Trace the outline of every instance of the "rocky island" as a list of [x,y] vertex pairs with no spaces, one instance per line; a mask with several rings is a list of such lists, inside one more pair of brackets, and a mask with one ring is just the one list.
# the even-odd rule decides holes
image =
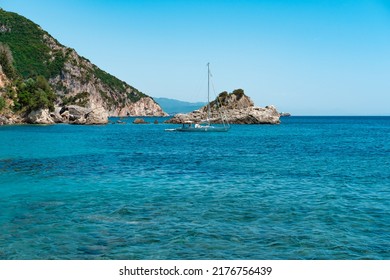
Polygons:
[[[222,123],[222,118],[231,124],[280,124],[280,115],[274,106],[267,106],[264,108],[256,107],[250,97],[246,95],[242,89],[238,89],[230,93],[224,92],[220,93],[216,99],[210,103],[210,123]],[[174,124],[184,123],[190,121],[195,123],[199,123],[207,119],[208,106],[206,105],[199,109],[187,114],[177,114],[172,118],[166,121],[166,123],[176,123]]]
[[149,96],[102,70],[85,58],[78,55],[75,50],[62,45],[42,28],[31,21],[17,14],[0,10],[0,124],[30,123],[37,124],[67,123],[76,124],[103,124],[108,122],[108,116],[167,116],[160,106]]

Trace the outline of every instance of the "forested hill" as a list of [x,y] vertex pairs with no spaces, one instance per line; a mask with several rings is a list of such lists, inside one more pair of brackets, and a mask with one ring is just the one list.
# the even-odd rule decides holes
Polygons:
[[[165,115],[158,104],[150,97],[125,82],[102,70],[87,59],[78,55],[75,50],[62,45],[47,32],[43,30],[40,26],[20,15],[0,9],[0,82],[1,92],[0,110],[7,106],[14,111],[29,111],[39,108],[47,108],[51,109],[55,106],[76,105],[82,106],[87,108],[102,107],[111,115],[123,116],[128,115]],[[10,102],[3,102],[8,98]]]

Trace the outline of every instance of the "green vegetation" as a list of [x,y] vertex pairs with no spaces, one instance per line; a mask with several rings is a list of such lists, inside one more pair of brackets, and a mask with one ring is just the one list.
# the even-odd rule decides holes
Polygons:
[[102,70],[97,67],[95,67],[94,72],[95,77],[101,80],[101,81],[112,89],[116,91],[121,91],[125,90],[126,86],[126,84],[110,74]]
[[23,111],[28,113],[35,110],[42,109],[49,109],[50,111],[54,111],[54,102],[56,97],[46,79],[42,76],[39,76],[35,79],[30,78],[22,82],[17,80],[16,87],[17,97],[15,97],[13,110],[18,111]]
[[0,26],[4,26],[4,31],[0,33],[0,41],[8,45],[12,51],[14,56],[15,67],[18,74],[24,78],[27,78],[40,75],[45,77],[46,79],[50,78],[50,70],[49,70],[51,54],[50,53],[51,49],[45,44],[43,39],[45,35],[50,36],[33,22],[15,13],[7,12],[3,10],[0,10]]
[[66,61],[66,57],[61,53],[63,52],[58,52],[54,54],[54,59],[48,64],[46,72],[47,72],[47,77],[49,78],[54,77],[58,75],[60,75]]
[[62,98],[62,105],[68,105],[72,104],[84,107],[86,106],[89,100],[89,93],[85,92],[80,92],[82,93],[79,93],[74,96],[66,97],[66,96]]
[[105,92],[104,91],[100,91],[100,95],[106,103],[110,108],[114,105],[118,104],[117,103],[114,98],[110,95],[109,95]]
[[[44,42],[44,38],[49,38],[50,35],[44,31],[37,25],[31,21],[14,13],[7,12],[0,9],[0,25],[2,28],[0,32],[0,64],[5,75],[9,78],[12,83],[5,91],[7,92],[6,97],[13,100],[14,106],[12,110],[27,113],[31,111],[43,108],[54,110],[54,102],[56,97],[51,87],[47,81],[50,78],[59,75],[67,58],[59,51],[53,53],[50,47]],[[1,97],[4,101],[0,101],[5,108],[5,97]]]
[[[100,79],[101,82],[106,85],[111,89],[116,92],[121,92],[125,91],[128,87],[130,87],[132,91],[129,93],[127,93],[127,98],[131,100],[132,102],[136,102],[140,100],[142,97],[146,97],[146,95],[134,88],[126,84],[125,82],[121,81],[112,75],[102,70],[95,66],[93,75],[94,74],[96,78]],[[118,103],[124,103],[122,98],[117,98],[122,100],[121,102],[117,102],[114,98],[110,97],[107,93],[101,93],[102,98],[112,104],[118,105]]]
[[[54,102],[56,98],[49,84],[44,76],[38,76],[35,78],[29,78],[23,81],[20,77],[14,66],[13,54],[8,44],[0,43],[0,64],[4,73],[12,83],[3,91],[7,93],[5,96],[13,101],[14,106],[12,109],[15,111],[22,111],[27,113],[37,109],[46,108],[52,111],[54,110]],[[5,98],[1,95],[0,100],[0,110],[3,110],[6,106]]]
[[131,93],[127,93],[127,98],[131,100],[132,102],[136,102],[140,100],[142,98],[148,96],[143,93],[132,87],[132,91]]
[[[70,74],[71,78],[80,80],[81,84],[93,84],[99,81],[104,85],[95,87],[100,90],[100,94],[108,107],[124,107],[129,101],[136,102],[146,95],[106,72],[91,64],[88,59],[81,57],[79,58],[73,55],[74,50],[63,46],[35,23],[15,13],[3,11],[0,7],[0,64],[4,73],[11,82],[7,89],[3,89],[2,102],[4,108],[7,99],[13,100],[14,107],[9,109],[22,113],[41,108],[53,109],[56,96],[53,89],[57,92],[61,92],[63,105],[74,104],[81,106],[86,106],[89,100],[89,92],[81,92],[72,97],[67,94],[74,93],[74,89],[66,83],[62,83],[61,79],[57,79],[50,86],[48,82],[54,78],[66,76],[68,80]],[[80,68],[80,76],[69,73],[65,68],[65,63],[71,63],[73,67]]]
[[4,109],[6,104],[5,101],[5,100],[1,95],[0,98],[0,111]]
[[237,101],[241,99],[245,94],[243,89],[236,89],[231,93],[226,92],[228,91],[221,92],[215,100],[210,103],[211,106],[227,106],[230,98],[233,95],[235,95]]
[[235,89],[232,93],[232,94],[237,96],[237,100],[240,100],[245,94],[244,95],[244,90],[242,89]]
[[222,105],[226,105],[225,102],[226,104],[228,99],[229,93],[227,91],[223,91],[225,92],[220,93],[216,100],[218,100],[219,105],[224,106]]
[[3,71],[8,78],[10,79],[14,79],[16,76],[16,72],[14,66],[14,62],[11,50],[10,50],[9,46],[0,42],[0,66],[2,67]]

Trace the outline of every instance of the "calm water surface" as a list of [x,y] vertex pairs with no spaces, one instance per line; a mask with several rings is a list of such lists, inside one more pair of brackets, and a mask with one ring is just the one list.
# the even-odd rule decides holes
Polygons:
[[133,125],[130,118],[125,125],[89,126],[56,125],[52,126],[0,126],[0,259],[390,259],[390,117],[292,117],[282,119],[283,124],[275,126],[236,125],[227,133],[176,133],[163,131],[176,125]]

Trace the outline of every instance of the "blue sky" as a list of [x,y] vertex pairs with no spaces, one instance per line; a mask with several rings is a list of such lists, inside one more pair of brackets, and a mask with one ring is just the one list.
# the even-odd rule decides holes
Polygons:
[[206,63],[211,62],[214,86],[217,93],[242,87],[258,106],[274,105],[281,111],[287,111],[297,115],[390,115],[390,0],[310,1],[262,0],[257,1],[235,0],[161,1],[69,0],[65,1],[45,0],[18,0],[6,1],[0,0],[0,8],[18,13],[34,21],[63,44],[72,48],[98,66],[153,97],[165,97],[188,101],[203,101],[206,97]]

